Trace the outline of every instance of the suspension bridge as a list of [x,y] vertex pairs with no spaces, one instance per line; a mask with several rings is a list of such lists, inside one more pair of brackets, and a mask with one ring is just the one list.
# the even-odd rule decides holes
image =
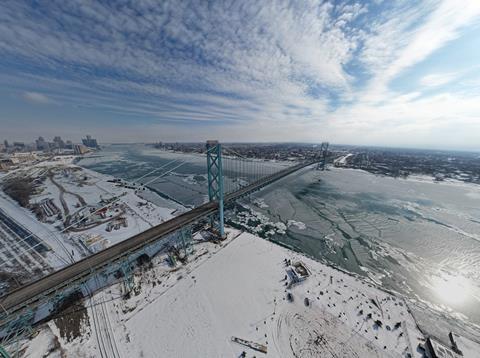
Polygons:
[[222,145],[216,141],[208,141],[206,147],[208,190],[208,202],[95,254],[85,258],[0,297],[0,337],[3,347],[16,339],[30,333],[35,323],[48,319],[66,299],[76,293],[81,292],[81,296],[85,297],[110,282],[114,275],[118,280],[118,272],[127,281],[134,266],[142,255],[150,257],[172,245],[179,242],[185,245],[192,237],[193,228],[200,222],[209,222],[212,230],[220,239],[224,237],[224,208],[239,199],[305,167],[323,161],[324,168],[325,158],[322,153],[317,157],[284,167],[262,165],[262,161],[244,158],[232,150],[225,150],[225,155],[222,155]]

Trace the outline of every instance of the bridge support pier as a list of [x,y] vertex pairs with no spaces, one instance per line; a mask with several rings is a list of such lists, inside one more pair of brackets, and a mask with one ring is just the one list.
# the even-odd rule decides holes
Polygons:
[[34,316],[34,312],[30,309],[27,309],[21,314],[10,318],[6,325],[2,327],[3,331],[2,332],[3,338],[0,344],[0,357],[10,357],[3,347],[10,346],[10,351],[15,350],[14,356],[18,356],[19,351],[20,347],[19,345],[21,339],[31,335],[33,332],[32,324]]
[[126,293],[130,293],[132,290],[134,286],[134,279],[131,264],[127,256],[127,259],[122,262],[121,265],[121,271],[123,274],[123,279],[125,287]]
[[0,358],[10,358],[10,356],[6,350],[0,345]]
[[182,248],[183,248],[185,258],[187,258],[190,250],[191,253],[193,251],[191,250],[192,244],[192,229],[191,224],[187,226],[182,228],[180,233],[181,237]]
[[208,187],[209,201],[217,201],[219,206],[218,210],[219,212],[219,231],[221,238],[225,238],[224,227],[224,197],[223,176],[221,148],[221,144],[217,141],[208,140],[206,144],[207,154],[207,165]]

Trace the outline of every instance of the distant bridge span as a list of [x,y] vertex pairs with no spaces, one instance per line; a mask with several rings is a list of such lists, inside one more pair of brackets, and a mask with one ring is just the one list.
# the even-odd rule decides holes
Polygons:
[[[218,211],[219,204],[215,202],[209,202],[158,225],[95,254],[87,257],[66,267],[10,292],[0,298],[0,314],[14,315],[28,307],[31,308],[39,305],[57,292],[64,290],[68,287],[84,281],[94,274],[101,272],[114,262],[119,261],[126,256],[130,255],[178,230]],[[286,176],[317,162],[315,161],[307,161],[285,169],[256,181],[232,193],[225,195],[224,200],[226,205]],[[4,319],[0,319],[0,326],[4,324]]]

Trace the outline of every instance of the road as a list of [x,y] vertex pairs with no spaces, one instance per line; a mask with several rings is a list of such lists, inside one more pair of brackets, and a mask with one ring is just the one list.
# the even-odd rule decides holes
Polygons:
[[[102,251],[81,260],[29,284],[14,290],[0,298],[0,308],[11,314],[23,308],[27,305],[33,306],[47,296],[72,284],[90,276],[93,270],[100,271],[112,262],[121,258],[182,228],[216,212],[219,204],[215,202],[209,202],[180,215],[108,248]],[[307,162],[290,167],[268,177],[261,179],[230,194],[225,197],[225,204],[229,203],[307,166],[314,162]]]
[[0,211],[0,224],[5,226],[12,232],[16,234],[21,241],[27,242],[30,247],[35,247],[35,250],[41,253],[49,250],[48,249],[37,236],[32,233],[5,213],[1,208]]
[[48,172],[48,177],[53,184],[59,189],[60,193],[59,199],[63,208],[64,212],[65,221],[64,222],[64,227],[68,227],[70,224],[70,211],[68,206],[64,198],[65,193],[69,194],[77,198],[78,202],[79,203],[81,207],[83,207],[87,206],[87,204],[83,197],[78,194],[71,192],[67,190],[59,183],[54,179],[54,174],[50,168]]

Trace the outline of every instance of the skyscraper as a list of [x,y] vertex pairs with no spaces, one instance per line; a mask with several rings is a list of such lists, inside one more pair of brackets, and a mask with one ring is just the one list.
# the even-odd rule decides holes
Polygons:
[[49,150],[49,146],[48,142],[46,142],[42,136],[38,136],[40,137],[35,141],[36,143],[37,150]]
[[65,144],[63,140],[62,140],[60,136],[55,136],[53,140],[53,144],[54,143],[56,148],[62,149],[65,148]]
[[93,138],[89,135],[87,135],[86,138],[82,139],[82,143],[87,147],[92,148],[98,148],[98,144],[96,139]]

